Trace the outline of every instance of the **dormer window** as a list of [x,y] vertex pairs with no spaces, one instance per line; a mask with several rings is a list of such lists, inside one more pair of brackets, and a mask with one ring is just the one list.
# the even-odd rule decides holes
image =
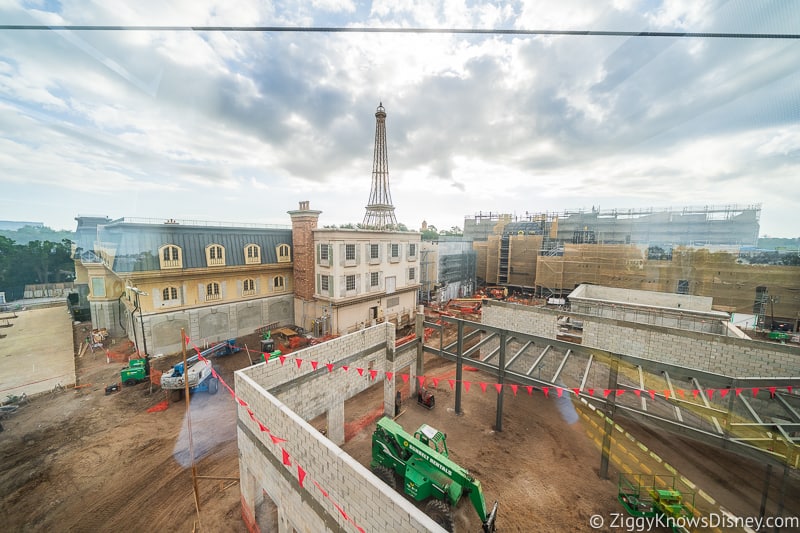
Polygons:
[[277,259],[279,263],[286,262],[291,262],[291,250],[289,245],[285,244],[282,244],[277,247]]
[[177,246],[169,244],[162,246],[159,250],[159,260],[161,269],[182,268],[182,256],[181,249]]
[[261,251],[260,246],[253,244],[248,244],[245,248],[245,264],[261,264]]
[[224,249],[221,245],[213,244],[206,247],[206,251],[207,263],[208,266],[225,266],[225,253]]

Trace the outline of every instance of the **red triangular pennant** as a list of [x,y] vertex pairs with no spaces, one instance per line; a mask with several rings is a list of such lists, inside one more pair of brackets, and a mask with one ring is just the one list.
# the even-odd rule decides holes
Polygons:
[[587,389],[589,395],[592,396],[593,396],[594,392],[594,389],[592,388],[588,388],[590,389]]
[[682,389],[677,389],[677,391],[678,395],[682,398],[684,398],[684,390]]
[[709,400],[713,399],[713,395],[715,391],[715,389],[708,388],[710,389],[707,389],[708,398]]
[[287,356],[281,355],[280,354],[279,359],[282,366],[285,363],[286,357]]
[[671,394],[669,390],[666,389],[662,391],[664,395],[666,400],[669,400]]
[[699,390],[697,389],[693,389],[692,392],[693,398],[696,398],[698,396],[699,392]]
[[633,391],[636,396],[639,397],[641,396],[641,391],[640,389],[636,389]]
[[417,377],[418,381],[420,386],[424,386],[426,379],[427,378],[423,375]]
[[408,383],[409,379],[409,374],[404,374],[406,373],[402,374],[401,373],[402,380],[403,378],[404,383]]
[[311,361],[310,363],[312,367],[313,370],[317,370],[318,365],[318,361]]
[[363,376],[363,373],[364,369],[362,368],[357,368],[357,373],[358,371],[359,376]]
[[618,389],[615,391],[615,395],[618,397],[624,394],[625,392],[625,390],[623,389]]
[[452,379],[448,379],[448,382],[450,386],[451,390],[455,389],[454,388],[454,386],[455,380]]
[[603,397],[606,398],[608,397],[611,392],[611,389],[603,389]]
[[470,388],[471,383],[469,381],[465,381],[463,382],[464,384],[465,390],[468,392]]
[[759,388],[755,387],[757,388],[751,388],[753,397],[757,397],[759,390]]
[[271,439],[274,444],[278,444],[282,442],[286,442],[286,439],[281,438],[276,436],[275,435],[270,433],[270,435]]
[[438,384],[440,380],[439,378],[432,378],[433,385],[434,387],[438,387]]
[[348,371],[349,370],[349,366],[345,365],[343,365],[342,368],[344,371]]
[[301,487],[302,488],[304,488],[303,483],[304,485],[304,479],[306,475],[306,473],[304,469],[298,464],[297,466],[298,474],[298,480]]
[[295,359],[298,370],[300,368],[302,363],[302,359],[298,358]]
[[245,401],[238,397],[236,397],[237,400],[240,405],[244,407],[248,407],[248,405]]
[[561,387],[557,387],[556,389],[557,393],[557,397],[562,397],[563,389]]
[[743,390],[743,388],[736,388],[735,391],[735,395],[738,396],[740,395]]
[[775,385],[770,387],[768,387],[768,389],[770,393],[770,397],[773,398],[775,397],[776,389]]
[[511,384],[510,386],[513,392],[514,396],[518,395],[517,394],[518,389],[518,385],[514,384]]
[[787,391],[790,395],[791,394],[793,390],[793,386],[786,386]]
[[653,401],[655,398],[655,391],[653,390],[648,390],[648,393]]
[[372,380],[375,380],[377,374],[377,370],[371,369],[370,371],[369,369],[370,376]]
[[292,465],[291,461],[290,456],[286,450],[282,448],[282,461],[284,465],[290,466]]
[[729,391],[729,389],[720,389],[719,392],[721,398],[725,398]]
[[247,408],[246,411],[247,409],[248,414],[253,421],[257,421],[254,413],[251,409]]
[[326,366],[330,373],[332,372],[333,368],[334,365],[331,363],[326,363]]
[[264,424],[259,421],[257,421],[257,423],[261,432],[269,432],[269,430]]
[[[542,387],[542,389],[541,389],[544,394],[545,398],[549,397],[549,387]],[[528,388],[529,395],[531,394],[532,388],[531,386],[526,387]]]
[[495,387],[498,394],[501,394],[502,392],[503,385],[498,383],[499,384],[494,384]]
[[576,396],[579,396],[580,394],[580,389],[578,388],[572,388],[572,390]]
[[386,376],[388,380],[392,380],[394,375],[394,373],[392,372],[386,372]]
[[484,382],[480,382],[479,384],[481,389],[484,394],[486,391],[487,384]]

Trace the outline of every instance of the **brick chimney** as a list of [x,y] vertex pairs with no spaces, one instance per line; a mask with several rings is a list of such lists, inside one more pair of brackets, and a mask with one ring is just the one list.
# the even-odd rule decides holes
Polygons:
[[313,231],[317,226],[318,218],[322,211],[310,210],[308,201],[300,201],[298,210],[288,211],[292,222],[292,236],[294,263],[294,289],[295,297],[307,301],[313,300],[315,289],[315,254],[313,238]]

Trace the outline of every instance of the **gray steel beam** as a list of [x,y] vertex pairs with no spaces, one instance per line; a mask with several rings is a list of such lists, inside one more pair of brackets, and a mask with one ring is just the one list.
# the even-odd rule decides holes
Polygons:
[[545,356],[547,352],[551,349],[552,345],[547,345],[531,366],[526,373],[527,376],[529,376],[542,360]]
[[558,380],[558,378],[565,365],[568,358],[572,352],[571,349],[568,349],[565,354],[554,375],[550,382],[555,384]]
[[531,346],[533,345],[533,341],[528,340],[513,356],[506,365],[506,368],[509,368],[515,361],[519,357]]

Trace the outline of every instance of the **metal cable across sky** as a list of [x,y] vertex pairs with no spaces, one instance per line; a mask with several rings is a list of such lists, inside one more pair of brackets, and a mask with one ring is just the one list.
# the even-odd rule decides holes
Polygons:
[[373,33],[442,34],[511,35],[515,36],[544,35],[579,36],[654,37],[693,38],[751,39],[782,39],[795,40],[800,39],[800,34],[774,33],[684,32],[640,31],[553,30],[493,29],[445,28],[386,28],[364,27],[298,27],[276,26],[140,26],[118,25],[23,25],[1,24],[0,31],[61,31],[65,30],[76,31],[132,31],[213,32],[252,32],[275,33],[284,32],[307,33]]

